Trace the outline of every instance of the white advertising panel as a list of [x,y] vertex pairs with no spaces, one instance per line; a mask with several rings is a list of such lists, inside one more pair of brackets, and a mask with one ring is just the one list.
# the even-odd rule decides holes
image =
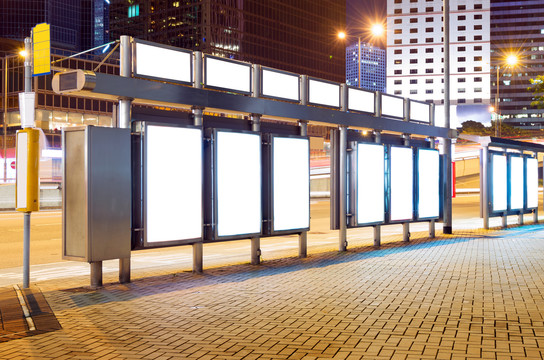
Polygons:
[[527,208],[538,208],[538,160],[535,158],[527,158],[527,162],[526,167],[527,171],[526,175],[527,187]]
[[299,89],[299,75],[285,73],[265,68],[262,68],[262,95],[265,96],[289,100],[298,102],[300,100]]
[[506,156],[493,154],[492,157],[492,211],[503,211],[507,210],[507,160]]
[[391,147],[390,162],[391,160],[391,187],[390,192],[391,200],[390,215],[391,221],[412,220],[413,216],[413,153],[411,148],[407,147]]
[[16,149],[17,153],[16,162],[16,208],[24,209],[27,208],[27,189],[28,167],[28,133],[24,132],[19,132],[21,133],[17,133],[17,144]]
[[404,118],[404,99],[402,98],[392,96],[385,94],[381,94],[381,101],[382,115],[391,117]]
[[148,243],[202,238],[202,133],[199,129],[148,125],[146,133],[146,200],[146,238]]
[[418,218],[435,218],[439,217],[439,205],[440,201],[439,194],[439,153],[437,150],[429,149],[418,149]]
[[273,137],[273,154],[273,230],[278,231],[309,228],[310,215],[309,211],[310,191],[309,164],[309,139],[301,138]]
[[209,87],[213,87],[247,93],[251,93],[251,65],[235,61],[215,58],[207,56],[205,59],[205,86]]
[[245,234],[255,234],[261,232],[261,143],[259,134],[218,131],[216,142],[216,159],[217,173],[216,177],[217,195],[217,236],[231,236]]
[[340,85],[313,79],[309,79],[309,102],[313,104],[322,105],[333,107],[340,107]]
[[360,111],[370,113],[375,113],[375,93],[371,91],[361,90],[363,89],[348,88],[348,110]]
[[369,144],[359,143],[357,146],[357,224],[385,222],[385,193],[384,189],[385,183],[385,153],[384,146],[379,144]]
[[428,123],[430,123],[430,104],[421,103],[419,102],[411,101],[410,104],[410,119],[416,121]]
[[510,164],[511,168],[510,175],[510,209],[515,210],[524,209],[524,191],[525,193],[524,185],[525,181],[524,180],[525,171],[524,173],[524,161],[522,157],[512,156],[510,159]]
[[178,50],[136,42],[136,75],[138,76],[158,78],[187,83],[192,83],[192,52]]

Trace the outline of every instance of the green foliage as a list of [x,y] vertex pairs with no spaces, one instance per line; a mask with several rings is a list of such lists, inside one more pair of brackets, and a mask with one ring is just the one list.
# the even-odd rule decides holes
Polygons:
[[528,90],[533,92],[534,97],[534,101],[530,103],[532,107],[533,106],[539,108],[539,109],[544,108],[544,75],[539,75],[534,79],[529,79],[529,80],[532,85],[532,86],[528,88]]

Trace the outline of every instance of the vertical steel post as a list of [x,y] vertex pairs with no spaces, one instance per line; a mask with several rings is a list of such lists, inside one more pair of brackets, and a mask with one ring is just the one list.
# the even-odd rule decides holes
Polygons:
[[[23,288],[29,288],[30,264],[30,234],[31,212],[24,212],[23,247]],[[24,63],[24,92],[32,92],[32,47],[31,38],[27,37],[24,40],[26,55]],[[23,123],[22,118],[20,123]]]
[[[131,37],[124,35],[120,37],[120,76],[125,77],[132,77],[132,50]],[[117,126],[120,128],[131,128],[131,107],[132,99],[121,99],[119,102],[118,112],[119,110]],[[119,259],[119,283],[129,283],[131,280],[131,256]],[[102,262],[98,262],[101,264],[96,264],[95,267],[100,267],[99,273],[102,278]],[[91,264],[91,270],[93,268]]]
[[[429,236],[430,238],[434,238],[435,236],[435,221],[433,218],[429,223]],[[436,148],[435,147],[435,139],[436,138],[432,137],[428,140],[430,141],[429,147],[432,149]],[[433,121],[433,119],[431,122],[432,125]]]
[[7,109],[8,101],[7,103],[8,89],[8,58],[7,56],[3,58],[4,68],[3,97],[3,158],[4,162],[3,165],[4,183],[8,182],[7,181],[7,122],[8,124],[7,117]]
[[[381,226],[379,225],[375,225],[374,224],[373,229],[374,246],[378,247],[381,246]],[[381,132],[379,131],[374,131],[375,141],[375,143],[380,144],[381,144]]]
[[[409,232],[410,227],[410,223],[408,222],[402,224],[403,228],[403,242],[409,242],[410,238],[410,230]],[[410,146],[410,134],[403,134],[404,140],[404,146]]]
[[[252,97],[258,98],[260,96],[261,86],[261,66],[254,64],[252,67]],[[255,236],[251,238],[251,264],[256,265],[260,264],[261,251],[260,246],[260,236]],[[261,114],[251,114],[251,125],[252,131],[256,132],[260,132],[261,118]]]
[[[445,126],[448,130],[451,128],[450,123],[450,0],[443,0],[444,38],[444,97],[445,119]],[[444,220],[443,233],[448,234],[452,234],[452,143],[449,136],[444,139],[444,154],[446,165],[444,199]]]
[[95,289],[102,286],[103,285],[102,266],[102,261],[96,261],[90,263],[90,267],[91,287]]
[[358,40],[358,82],[357,87],[360,88],[361,88],[361,49],[361,38],[359,35]]
[[340,209],[339,214],[339,251],[347,251],[347,126],[339,126],[339,151],[340,155],[339,162],[339,205]]
[[[202,52],[198,51],[195,51],[194,54],[193,83],[193,87],[200,89],[203,87],[203,63]],[[203,242],[192,243],[193,257],[193,272],[199,274],[203,272]],[[203,108],[199,107],[193,107],[192,109],[194,126],[203,127]]]
[[490,184],[489,175],[489,154],[487,146],[483,146],[481,152],[480,170],[481,182],[481,194],[480,192],[481,200],[481,209],[483,220],[483,225],[484,229],[489,229],[489,182]]
[[[299,258],[303,258],[307,257],[307,231],[304,231],[299,234],[298,239],[299,237]],[[307,136],[307,133],[308,121],[303,120],[299,120],[298,122],[300,130],[300,135],[303,136]]]

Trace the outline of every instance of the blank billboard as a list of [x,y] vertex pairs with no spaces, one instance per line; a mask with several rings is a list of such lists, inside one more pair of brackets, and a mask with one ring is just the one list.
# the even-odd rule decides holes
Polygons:
[[391,147],[390,160],[391,167],[390,172],[391,181],[390,188],[390,217],[391,221],[412,220],[413,216],[413,155],[412,148],[406,147]]
[[525,175],[524,166],[524,161],[523,157],[519,156],[511,156],[510,159],[510,209],[515,210],[524,209],[524,196],[525,190],[524,186],[525,182],[524,175]]
[[526,169],[527,198],[527,208],[531,209],[538,207],[538,160],[535,158],[527,158]]
[[375,93],[371,91],[360,89],[353,88],[349,87],[348,90],[348,110],[352,110],[370,113],[375,113]]
[[225,131],[216,131],[216,186],[217,236],[233,236],[245,234],[257,234],[261,232],[261,139],[259,134],[251,133],[241,133]]
[[272,143],[273,159],[273,181],[272,185],[273,191],[273,231],[280,231],[309,228],[310,221],[309,204],[310,199],[309,158],[309,139],[305,138],[273,137]]
[[372,144],[358,143],[357,148],[357,222],[359,225],[363,224],[385,222],[385,153],[384,146],[380,144]]
[[410,101],[410,120],[428,123],[430,123],[430,104],[422,103],[420,102]]
[[164,126],[148,125],[145,132],[146,150],[145,173],[146,180],[145,186],[146,242],[151,243],[201,238],[202,232],[202,129]]
[[404,118],[404,99],[399,97],[383,94],[381,94],[381,103],[382,115],[388,117]]
[[136,60],[135,72],[137,76],[157,78],[188,83],[192,83],[192,52],[159,45],[155,45],[143,43],[137,41],[135,50]]
[[439,206],[440,202],[439,191],[439,177],[440,173],[439,160],[439,151],[432,149],[419,149],[418,150],[418,166],[417,164],[418,178],[418,218],[439,218]]
[[300,100],[299,85],[300,79],[299,75],[284,72],[267,68],[262,68],[262,96],[277,98],[298,102]]
[[505,155],[501,155],[493,154],[492,157],[492,211],[507,211],[507,158]]
[[235,92],[250,93],[251,91],[251,64],[231,60],[215,58],[206,55],[205,60],[205,86],[209,87],[237,91]]
[[309,79],[309,102],[313,104],[334,107],[340,107],[340,85],[336,83],[332,83],[313,79]]

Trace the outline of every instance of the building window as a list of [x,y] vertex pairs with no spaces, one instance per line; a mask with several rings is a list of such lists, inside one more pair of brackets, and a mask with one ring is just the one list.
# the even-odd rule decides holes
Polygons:
[[458,99],[458,103],[466,103],[466,99]]
[[410,8],[410,13],[417,13],[417,8]]
[[479,67],[474,67],[474,71],[477,72],[481,72],[482,71],[482,67],[481,66]]
[[417,94],[417,89],[411,89],[410,92],[411,95]]
[[418,33],[418,29],[416,28],[411,28],[410,31],[410,33]]
[[475,41],[481,41],[482,39],[482,35],[475,35],[474,38]]
[[430,84],[434,83],[434,80],[432,79],[426,79],[426,84]]
[[401,75],[402,74],[402,70],[400,69],[396,70],[394,70],[394,74],[397,75]]
[[416,38],[412,38],[411,40],[410,38],[410,43],[413,44],[417,43],[417,39]]
[[464,15],[459,15],[457,19],[460,21],[462,21],[466,20],[466,16]]
[[474,101],[474,103],[482,103],[482,98],[475,98]]
[[465,93],[466,92],[465,88],[459,88],[458,91],[458,93]]
[[433,94],[433,89],[426,89],[426,94]]
[[417,54],[418,53],[418,49],[410,49],[410,54]]
[[400,39],[395,39],[394,42],[394,44],[402,44],[402,40]]
[[482,30],[483,29],[482,25],[474,25],[474,30]]
[[434,18],[432,17],[427,17],[426,20],[427,23],[435,21],[434,20]]
[[466,51],[466,47],[459,47],[456,49],[460,52],[462,52]]
[[458,26],[458,31],[466,31],[466,26]]
[[410,79],[410,84],[417,84],[418,83],[417,79]]
[[426,38],[425,42],[426,40],[426,43],[432,43],[433,42],[433,38]]
[[402,0],[394,0],[394,3],[397,4],[401,4],[402,2]]
[[464,67],[460,67],[456,70],[459,72],[466,72],[466,68]]
[[410,59],[410,64],[417,64],[418,63],[418,59]]
[[394,24],[402,24],[402,19],[395,19],[394,22]]
[[431,68],[427,68],[425,72],[428,74],[434,73],[434,70]]
[[458,5],[458,10],[466,10],[466,5]]
[[402,34],[402,29],[395,29],[394,32],[394,34]]
[[427,53],[433,53],[434,51],[434,49],[432,48],[426,48],[425,51]]
[[432,58],[427,58],[425,62],[428,63],[434,63],[434,59]]
[[434,11],[434,7],[426,7],[426,12],[433,12]]
[[474,51],[481,51],[482,50],[482,46],[474,46]]
[[466,82],[466,78],[458,78],[458,82],[457,80],[458,83],[462,83]]
[[475,20],[479,20],[483,19],[483,18],[482,14],[475,14],[474,17]]
[[394,59],[394,64],[402,64],[402,60],[400,59],[396,59],[395,61]]
[[482,82],[482,77],[475,77],[474,80],[474,82]]
[[458,57],[457,60],[459,62],[465,62],[466,60],[466,58],[464,57]]
[[402,49],[395,49],[394,52],[394,54],[402,54]]
[[410,0],[410,3],[417,3],[418,0]]
[[136,5],[132,5],[128,7],[128,17],[130,18],[134,17],[138,17],[139,15],[139,6],[138,4]]
[[433,32],[434,29],[431,27],[430,28],[426,28],[425,31],[429,33],[429,32]]
[[402,80],[394,80],[394,84],[397,85],[402,85]]
[[400,9],[394,9],[394,14],[402,14],[402,9],[398,8]]
[[394,95],[402,95],[402,91],[400,90],[395,90],[394,93]]
[[482,92],[482,88],[475,88],[474,91],[476,93],[481,93]]
[[474,61],[482,61],[482,56],[475,56],[474,59]]
[[418,23],[418,19],[416,18],[410,18],[410,23]]
[[417,74],[418,72],[418,70],[416,69],[410,69],[410,74]]
[[474,7],[474,9],[482,9],[482,4],[475,4]]
[[466,37],[464,36],[458,36],[457,40],[460,41],[466,41]]

